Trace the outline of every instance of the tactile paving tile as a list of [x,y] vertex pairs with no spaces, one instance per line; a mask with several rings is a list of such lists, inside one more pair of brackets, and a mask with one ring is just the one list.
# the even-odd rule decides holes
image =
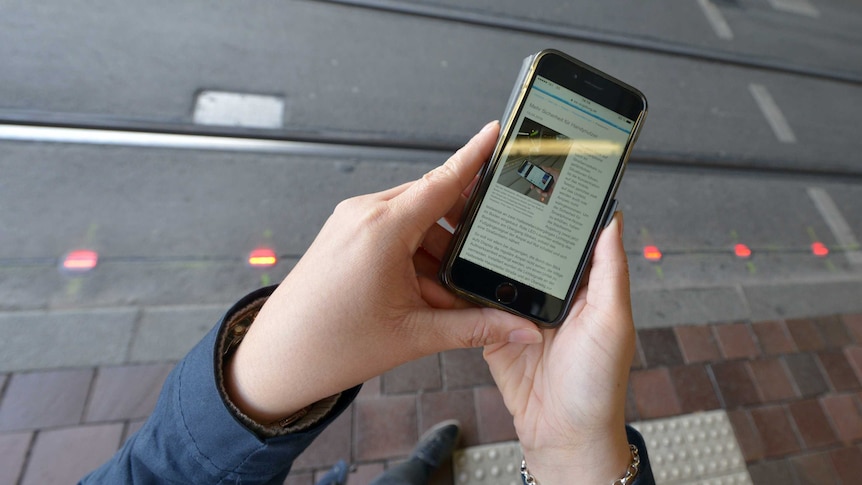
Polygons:
[[519,443],[515,441],[472,447],[456,451],[453,456],[455,485],[470,485],[474,484],[491,485],[522,485],[520,470],[522,455]]
[[[723,410],[693,414],[664,419],[631,423],[644,437],[657,485],[752,485],[751,479],[728,418]],[[456,451],[454,455],[454,475],[456,485],[522,485],[519,470],[522,456],[518,442],[506,442],[497,444],[472,447]]]
[[656,482],[669,485],[674,484],[705,483],[727,485],[750,485],[752,482],[729,420],[724,410],[685,415],[672,418],[632,423],[632,427],[640,431],[645,440]]

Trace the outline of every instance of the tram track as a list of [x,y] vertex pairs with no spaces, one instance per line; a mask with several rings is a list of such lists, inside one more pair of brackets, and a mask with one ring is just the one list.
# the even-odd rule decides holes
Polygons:
[[309,0],[320,3],[333,4],[467,24],[491,28],[552,37],[564,40],[577,41],[708,62],[794,75],[855,85],[862,85],[862,74],[838,69],[829,69],[803,65],[791,61],[688,45],[655,38],[617,33],[612,31],[592,29],[571,25],[500,14],[445,5],[425,4],[393,0]]
[[[77,114],[10,112],[0,111],[0,141],[37,142],[132,146],[147,148],[186,149],[311,156],[315,157],[370,161],[394,161],[424,163],[441,161],[460,147],[465,140],[450,138],[419,138],[387,133],[334,130],[287,129],[279,130],[198,125],[189,123],[170,123],[154,120],[121,119]],[[838,163],[788,164],[776,159],[718,156],[707,154],[646,151],[635,148],[629,163],[639,168],[733,172],[747,175],[793,177],[811,177],[862,182],[862,169],[834,168]]]

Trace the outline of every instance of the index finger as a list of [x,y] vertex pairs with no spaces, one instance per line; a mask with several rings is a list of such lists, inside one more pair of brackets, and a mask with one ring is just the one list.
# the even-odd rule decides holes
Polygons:
[[409,235],[411,242],[418,246],[424,234],[429,227],[447,214],[458,201],[464,191],[470,184],[483,163],[489,158],[493,151],[499,130],[498,121],[491,121],[463,147],[454,154],[442,165],[437,167],[412,184],[409,188],[390,201],[392,210],[396,217],[404,223],[404,227],[409,227],[413,231]]

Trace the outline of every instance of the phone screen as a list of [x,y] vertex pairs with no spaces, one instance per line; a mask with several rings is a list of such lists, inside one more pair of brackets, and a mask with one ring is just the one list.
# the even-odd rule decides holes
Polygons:
[[609,203],[635,127],[638,110],[622,114],[607,107],[600,102],[541,75],[540,69],[528,88],[525,99],[513,122],[471,226],[453,264],[453,281],[456,286],[476,288],[479,295],[494,295],[503,280],[518,290],[511,295],[512,302],[504,301],[508,307],[541,320],[553,320],[559,316],[585,262],[592,236],[600,229],[601,217]]

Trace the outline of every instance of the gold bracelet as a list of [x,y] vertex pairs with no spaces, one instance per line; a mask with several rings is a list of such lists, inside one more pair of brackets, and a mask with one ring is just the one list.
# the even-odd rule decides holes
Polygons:
[[[637,476],[639,471],[640,461],[638,450],[635,445],[629,444],[632,460],[627,469],[625,475],[621,478],[613,482],[611,485],[630,485]],[[525,484],[528,485],[538,485],[538,483],[529,471],[527,467],[526,460],[522,459],[520,471]]]

